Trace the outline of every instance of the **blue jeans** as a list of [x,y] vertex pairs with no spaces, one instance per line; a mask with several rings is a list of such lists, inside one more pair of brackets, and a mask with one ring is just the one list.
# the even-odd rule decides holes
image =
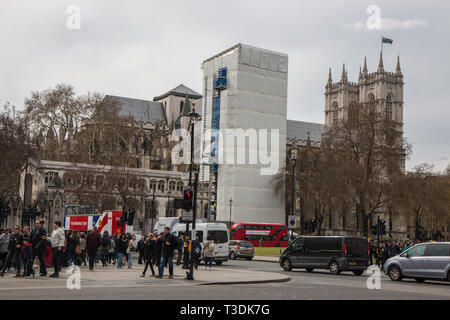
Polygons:
[[162,276],[163,276],[164,271],[164,267],[166,263],[167,262],[169,266],[169,275],[172,275],[173,277],[173,257],[169,256],[170,257],[166,257],[162,256],[161,259],[159,267],[159,275]]
[[212,267],[213,258],[211,257],[204,257],[205,267],[206,268],[209,264],[209,267]]
[[131,267],[132,265],[132,259],[133,253],[128,253],[128,267]]
[[122,268],[123,260],[123,254],[121,253],[117,253],[117,268]]

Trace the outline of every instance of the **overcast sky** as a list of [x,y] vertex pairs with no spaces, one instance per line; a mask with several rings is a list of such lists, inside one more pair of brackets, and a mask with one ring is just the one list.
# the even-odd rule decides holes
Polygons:
[[[370,73],[377,70],[381,34],[394,39],[393,45],[384,45],[384,65],[386,70],[395,71],[395,58],[399,53],[405,82],[404,107],[405,134],[413,145],[413,154],[407,164],[408,169],[421,162],[433,163],[439,171],[444,169],[450,161],[450,1],[361,1],[228,0],[224,1],[207,0],[121,1],[94,0],[84,1],[43,1],[3,0],[0,5],[0,105],[9,100],[19,109],[23,109],[23,101],[32,91],[43,90],[61,83],[73,84],[78,93],[96,92],[150,100],[182,83],[201,93],[202,77],[200,66],[203,60],[239,42],[289,54],[288,118],[323,123],[324,90],[330,66],[333,72],[333,82],[340,79],[342,63],[347,63],[349,81],[357,81],[359,67],[366,55]],[[81,10],[81,29],[67,29],[67,7],[77,5]],[[377,5],[381,10],[381,30],[366,28],[366,21],[372,15],[365,12],[370,5]]]

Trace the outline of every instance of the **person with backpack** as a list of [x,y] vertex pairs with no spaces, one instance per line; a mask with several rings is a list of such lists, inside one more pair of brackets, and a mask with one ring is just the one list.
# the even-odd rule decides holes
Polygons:
[[203,253],[205,265],[205,271],[207,268],[209,264],[209,268],[212,268],[213,256],[214,258],[215,250],[215,246],[213,238],[211,234],[208,234],[207,239],[207,240],[203,246]]
[[198,269],[198,266],[200,262],[200,259],[202,251],[202,242],[198,234],[196,237],[196,239],[193,243],[193,261],[195,269]]
[[181,263],[181,261],[183,253],[184,235],[180,235],[177,242],[177,259],[176,264],[178,267]]
[[169,279],[173,279],[173,261],[174,251],[177,246],[177,240],[175,236],[170,233],[170,228],[166,227],[164,229],[164,234],[161,241],[162,245],[161,246],[161,260],[159,266],[159,274],[155,278],[163,278],[164,267],[167,262],[169,269]]
[[107,266],[107,262],[110,248],[111,248],[111,243],[108,231],[105,231],[102,237],[101,236],[101,241],[100,254],[101,260],[103,267]]

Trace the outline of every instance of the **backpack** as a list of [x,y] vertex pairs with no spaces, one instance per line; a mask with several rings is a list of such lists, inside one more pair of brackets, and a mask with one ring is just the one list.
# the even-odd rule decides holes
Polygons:
[[104,236],[103,238],[102,236],[102,240],[101,242],[102,246],[107,247],[110,243],[110,239],[109,241],[108,237]]

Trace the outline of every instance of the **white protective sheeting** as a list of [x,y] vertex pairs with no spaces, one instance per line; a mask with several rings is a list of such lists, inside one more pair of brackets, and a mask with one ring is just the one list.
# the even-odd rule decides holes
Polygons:
[[[271,222],[284,223],[284,196],[275,196],[272,186],[273,174],[285,166],[286,137],[287,87],[288,55],[240,44],[208,60],[203,63],[205,84],[207,88],[204,92],[204,128],[210,129],[212,101],[213,95],[217,94],[213,89],[213,80],[219,69],[227,67],[227,89],[220,92],[220,121],[219,160],[217,194],[217,220],[226,221],[230,219],[230,207],[229,200],[233,199],[231,220],[235,222]],[[243,129],[235,140],[223,133],[228,129]],[[237,164],[237,159],[245,153],[246,164]],[[271,144],[270,133],[277,133],[277,143]],[[263,161],[262,155],[270,156],[272,167]],[[269,134],[264,144],[260,133],[265,131]],[[208,167],[202,166],[203,178],[207,177]],[[239,145],[238,139],[248,137],[244,144]],[[211,138],[203,134],[204,142]],[[256,162],[248,163],[255,158],[256,152]],[[254,142],[256,138],[256,144],[251,145],[250,140]],[[209,150],[203,150],[207,154]]]

